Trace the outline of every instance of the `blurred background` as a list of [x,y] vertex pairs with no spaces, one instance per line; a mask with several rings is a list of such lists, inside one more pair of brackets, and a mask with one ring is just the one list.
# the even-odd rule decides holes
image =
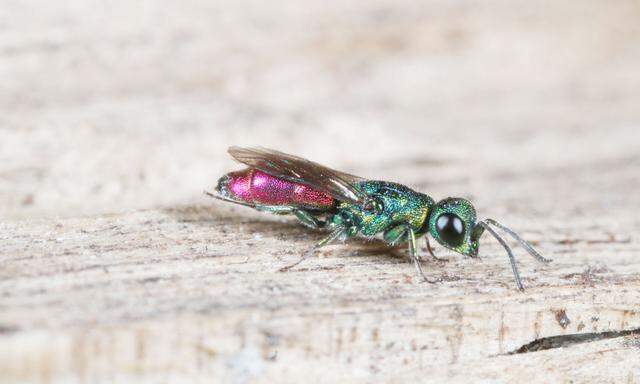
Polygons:
[[[0,8],[0,219],[18,219],[81,216],[180,204],[207,204],[201,190],[211,188],[221,173],[237,168],[225,153],[229,145],[260,145],[291,152],[361,176],[401,181],[435,196],[462,195],[477,199],[480,205],[516,212],[524,200],[531,214],[543,215],[561,206],[569,212],[615,207],[621,213],[638,203],[640,160],[640,1],[530,1],[518,0],[478,1],[271,1],[63,1],[23,0],[3,2]],[[607,183],[607,175],[615,175],[616,183]]]

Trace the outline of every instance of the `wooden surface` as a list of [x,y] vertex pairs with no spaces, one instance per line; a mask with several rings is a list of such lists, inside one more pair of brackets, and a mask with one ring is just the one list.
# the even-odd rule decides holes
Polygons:
[[[71,1],[61,5],[34,0],[4,4],[0,15],[0,382],[58,383],[273,382],[640,382],[640,193],[640,29],[638,1],[490,2],[329,1],[316,4],[188,1],[175,4]],[[516,291],[504,250],[488,236],[483,237],[478,261],[435,249],[447,262],[425,264],[427,274],[445,279],[437,285],[419,283],[402,250],[360,240],[330,246],[292,272],[278,273],[321,237],[289,220],[215,202],[202,195],[223,172],[237,168],[224,152],[230,144],[273,146],[358,175],[402,182],[434,197],[459,196],[472,198],[481,217],[494,217],[515,228],[555,262],[543,266],[515,247],[527,291]]]

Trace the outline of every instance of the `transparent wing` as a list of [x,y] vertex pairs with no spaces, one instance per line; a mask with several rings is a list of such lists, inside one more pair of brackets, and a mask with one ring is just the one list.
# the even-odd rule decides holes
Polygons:
[[330,195],[339,201],[346,201],[360,205],[365,205],[368,196],[355,188],[354,184],[364,179],[331,169],[311,161],[295,156],[274,150],[263,148],[244,148],[235,146],[229,148],[228,152],[235,160],[273,176],[297,183],[303,184]]

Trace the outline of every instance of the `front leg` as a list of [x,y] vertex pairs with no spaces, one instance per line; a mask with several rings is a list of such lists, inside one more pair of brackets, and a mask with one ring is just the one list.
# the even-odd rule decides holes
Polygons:
[[436,257],[431,246],[429,239],[427,235],[425,235],[425,238],[427,249],[429,253],[434,260],[438,262],[446,262],[449,260],[447,259]]
[[392,246],[404,241],[408,242],[409,256],[415,267],[417,272],[426,282],[433,283],[439,282],[436,280],[429,280],[424,274],[421,267],[421,261],[418,255],[415,232],[410,226],[403,224],[391,228],[384,233],[383,237],[386,242]]
[[406,233],[409,250],[409,254],[410,258],[413,262],[417,272],[422,277],[425,282],[432,283],[436,283],[440,281],[439,279],[435,280],[431,280],[425,276],[421,267],[420,259],[418,255],[417,245],[416,240],[415,231],[411,228],[407,226]]

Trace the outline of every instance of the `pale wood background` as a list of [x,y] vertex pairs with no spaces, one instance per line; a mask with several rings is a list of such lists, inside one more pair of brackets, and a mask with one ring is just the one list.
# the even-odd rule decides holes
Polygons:
[[[432,1],[214,2],[46,1],[3,2],[0,15],[0,382],[234,382],[545,382],[640,382],[640,321],[640,72],[640,3],[636,1]],[[360,241],[331,246],[293,272],[277,272],[321,237],[290,221],[209,200],[200,194],[224,172],[237,168],[224,152],[232,144],[274,146],[362,176],[400,181],[438,198],[451,195],[472,198],[481,216],[496,217],[517,229],[555,262],[542,266],[517,249],[527,292],[516,292],[504,250],[489,237],[483,238],[480,261],[436,250],[450,261],[424,266],[429,274],[446,278],[440,285],[419,284],[401,249]],[[518,354],[531,342],[545,344],[549,349]]]

